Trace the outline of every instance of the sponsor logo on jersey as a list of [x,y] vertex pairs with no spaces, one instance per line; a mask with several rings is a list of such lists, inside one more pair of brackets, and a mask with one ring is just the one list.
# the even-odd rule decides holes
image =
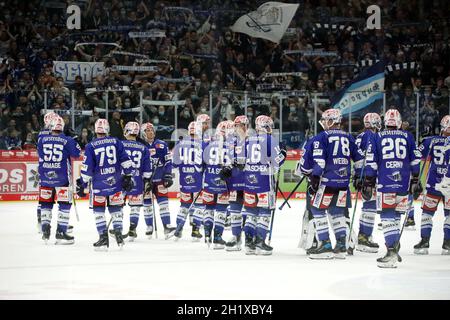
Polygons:
[[346,177],[348,175],[348,171],[346,167],[343,167],[336,171],[334,171],[336,174],[337,175],[340,177]]
[[389,179],[390,179],[395,182],[399,182],[402,181],[402,177],[400,171],[396,171],[391,174],[393,175],[387,175]]
[[258,182],[258,180],[255,174],[252,174],[248,176],[247,179],[249,182],[249,183],[253,184],[257,184]]
[[47,200],[51,199],[52,195],[52,190],[50,189],[41,189],[40,192],[40,197],[43,199]]
[[104,183],[110,186],[112,186],[116,184],[116,179],[114,177],[110,177],[105,180],[103,180]]
[[194,184],[196,180],[195,179],[192,175],[187,175],[184,179],[185,183],[188,184]]
[[156,154],[156,149],[154,148],[150,148],[149,151],[150,151],[150,155],[153,156]]
[[50,172],[45,172],[44,175],[49,179],[56,179],[58,176],[56,172],[54,171],[48,171]]

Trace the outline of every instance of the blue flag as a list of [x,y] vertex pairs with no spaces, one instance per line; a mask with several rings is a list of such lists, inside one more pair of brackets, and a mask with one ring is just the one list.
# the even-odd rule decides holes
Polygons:
[[385,65],[384,61],[381,61],[364,70],[353,80],[345,85],[345,87],[335,94],[331,99],[331,104],[332,108],[340,109],[342,114],[342,115],[355,114],[365,114],[368,112],[380,112],[383,101],[383,96],[385,77]]

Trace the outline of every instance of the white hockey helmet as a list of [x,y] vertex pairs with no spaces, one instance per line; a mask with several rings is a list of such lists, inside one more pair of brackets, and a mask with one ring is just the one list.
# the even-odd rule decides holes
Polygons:
[[225,137],[233,133],[234,129],[234,122],[230,120],[225,120],[227,121],[222,121],[217,125],[216,132],[215,132],[217,136],[220,136]]
[[376,113],[367,113],[364,117],[364,124],[365,128],[375,128],[378,130],[382,129],[381,128],[381,123],[382,125],[381,116]]
[[95,122],[95,127],[94,125],[95,131],[94,129],[95,133],[100,134],[108,134],[110,129],[108,120],[101,118]]
[[445,132],[448,134],[450,134],[450,115],[447,115],[443,117],[440,123],[442,133]]
[[274,123],[272,119],[268,116],[264,115],[261,115],[257,117],[255,121],[255,129],[258,131],[262,131],[266,133],[271,133],[274,126]]
[[53,118],[57,116],[58,116],[55,112],[51,111],[49,112],[44,115],[44,124],[45,128],[47,128],[48,129]]
[[65,123],[63,118],[55,114],[51,120],[49,125],[48,128],[52,131],[61,131],[61,133],[64,129],[64,127]]
[[124,128],[124,136],[133,135],[137,136],[139,134],[140,130],[140,128],[139,123],[132,121],[128,122],[127,122]]
[[202,123],[206,123],[210,122],[210,118],[209,115],[205,114],[199,114],[197,117],[196,121]]
[[249,120],[247,116],[245,115],[239,115],[241,116],[237,116],[234,120],[234,124],[236,125],[241,124],[245,125],[249,124]]
[[188,127],[188,131],[190,135],[195,135],[196,133],[196,128],[197,122],[195,121],[193,121],[189,123]]
[[401,115],[399,111],[395,109],[390,109],[385,113],[384,122],[385,127],[394,127],[398,129],[400,129],[402,124],[402,120]]
[[342,115],[340,110],[331,108],[326,110],[322,113],[322,116],[319,122],[324,130],[327,130],[336,124],[340,124],[342,120]]
[[141,129],[141,138],[145,139],[147,138],[146,131],[148,130],[152,130],[154,134],[155,132],[155,130],[153,124],[149,122],[142,124]]

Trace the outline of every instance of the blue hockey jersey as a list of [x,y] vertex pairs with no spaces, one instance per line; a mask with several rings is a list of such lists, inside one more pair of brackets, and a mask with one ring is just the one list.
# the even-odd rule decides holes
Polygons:
[[[245,166],[246,158],[246,139],[241,139],[237,136],[232,136],[227,142],[227,147],[230,151],[229,152],[231,161],[233,164],[232,175],[228,181],[229,189],[230,191],[239,190],[244,190],[245,184],[245,174],[243,168]],[[242,165],[241,169],[237,167],[238,164]]]
[[436,184],[440,182],[447,172],[447,163],[445,160],[445,154],[446,146],[445,148],[446,137],[442,136],[431,136],[424,139],[418,149],[421,152],[422,158],[425,162],[428,155],[430,158],[430,164],[426,182],[426,189],[434,189]]
[[314,138],[313,145],[313,155],[314,165],[312,175],[318,176],[322,177],[321,183],[326,186],[337,188],[344,188],[348,187],[351,171],[351,159],[355,163],[355,168],[359,168],[362,164],[364,158],[364,154],[356,145],[354,138],[349,134],[341,130],[328,130],[320,133]]
[[383,192],[388,192],[405,193],[408,191],[411,174],[418,175],[420,170],[420,164],[421,154],[417,147],[413,137],[411,133],[403,130],[385,130],[378,133],[374,137],[374,142],[371,148],[371,152],[374,158],[366,161],[366,176],[377,176],[377,190]]
[[[372,144],[373,144],[376,133],[370,130],[365,130],[357,136],[355,142],[358,148],[363,152],[365,157],[367,155],[367,151]],[[361,176],[362,167],[363,163],[361,167],[355,168],[355,175],[357,176]],[[371,157],[369,152],[369,158]]]
[[142,194],[144,190],[143,178],[150,178],[152,173],[152,166],[150,158],[149,149],[142,143],[137,141],[127,140],[123,140],[122,142],[126,152],[132,162],[134,187],[131,191],[127,192],[127,194],[132,195],[137,195]]
[[86,145],[84,160],[81,169],[81,176],[84,183],[88,183],[92,178],[92,190],[94,195],[98,195],[105,196],[112,195],[122,190],[122,172],[127,175],[133,173],[133,164],[125,150],[123,143],[115,137],[103,137],[95,139]]
[[71,173],[70,157],[76,158],[80,156],[81,149],[77,142],[73,138],[65,136],[64,134],[54,135],[42,134],[39,139],[37,148],[38,150],[39,162],[38,169],[40,181],[40,185],[48,187],[67,186],[69,185],[69,177]]
[[168,148],[167,143],[161,140],[155,139],[152,143],[146,144],[150,151],[150,155],[155,172],[153,176],[153,182],[161,182],[163,178],[166,174],[172,174],[172,156]]
[[303,175],[308,176],[312,173],[314,166],[315,163],[313,157],[313,142],[315,141],[314,137],[305,142],[305,143],[302,150],[302,154],[300,159],[299,161],[300,171]]
[[273,176],[284,162],[285,158],[281,152],[278,142],[274,137],[268,134],[256,134],[250,136],[246,147],[247,159],[244,171],[245,175],[245,186],[244,191],[252,193],[262,193],[271,191],[275,191],[274,181]]
[[203,154],[204,168],[205,166],[204,177],[204,188],[207,192],[215,194],[222,193],[229,191],[227,183],[220,175],[220,170],[221,172],[223,166],[227,166],[231,165],[231,160],[229,154],[229,150],[226,146],[225,142],[220,140],[213,139],[208,143],[205,146]]
[[179,178],[180,190],[181,192],[192,193],[201,191],[203,184],[203,161],[202,159],[204,146],[201,140],[195,139],[184,139],[176,144],[173,150],[173,167],[178,168],[179,172]]

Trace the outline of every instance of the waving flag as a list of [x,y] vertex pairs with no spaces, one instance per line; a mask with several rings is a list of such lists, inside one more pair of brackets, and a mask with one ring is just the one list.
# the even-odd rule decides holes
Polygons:
[[385,76],[384,72],[385,68],[385,62],[381,61],[377,63],[361,72],[354,80],[346,84],[346,86],[334,95],[331,99],[331,107],[341,110],[342,115],[347,115],[351,112],[352,114],[372,112],[380,112],[383,101],[383,96]]
[[279,43],[294,16],[299,4],[287,4],[279,2],[267,2],[263,4],[256,10],[242,16],[237,20],[231,28],[232,31],[237,32],[244,33],[252,37],[266,39],[276,43]]

